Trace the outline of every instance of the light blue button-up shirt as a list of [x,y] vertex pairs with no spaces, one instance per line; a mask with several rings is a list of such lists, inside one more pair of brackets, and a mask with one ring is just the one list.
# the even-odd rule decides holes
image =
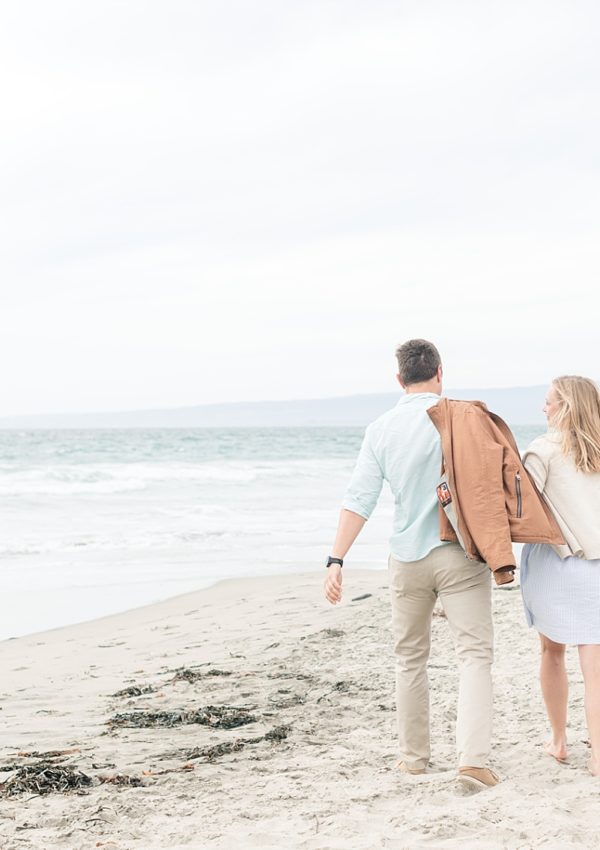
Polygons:
[[442,455],[439,433],[426,413],[427,409],[437,403],[440,397],[434,393],[410,393],[403,396],[394,408],[384,414],[368,426],[354,471],[343,501],[343,507],[368,519],[376,505],[384,480],[388,480],[395,502],[393,532],[390,541],[391,554],[399,561],[408,562],[422,559],[433,549],[443,544],[439,535],[438,499],[436,489],[440,479]]

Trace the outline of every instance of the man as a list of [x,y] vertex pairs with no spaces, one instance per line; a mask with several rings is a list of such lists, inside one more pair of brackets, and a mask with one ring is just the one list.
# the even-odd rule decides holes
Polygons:
[[376,505],[384,480],[388,481],[394,497],[395,509],[390,547],[389,572],[396,671],[396,700],[400,756],[399,769],[408,774],[425,774],[430,758],[429,695],[427,672],[432,614],[438,596],[442,603],[454,640],[460,671],[456,733],[459,780],[481,789],[498,784],[498,777],[487,767],[491,744],[493,632],[492,628],[490,572],[486,564],[468,559],[459,544],[440,541],[437,489],[439,483],[442,457],[440,437],[426,410],[438,402],[442,391],[442,367],[439,353],[431,342],[415,338],[397,348],[398,380],[406,392],[394,408],[369,424],[343,505],[325,583],[325,597],[334,605],[342,599],[342,561]]

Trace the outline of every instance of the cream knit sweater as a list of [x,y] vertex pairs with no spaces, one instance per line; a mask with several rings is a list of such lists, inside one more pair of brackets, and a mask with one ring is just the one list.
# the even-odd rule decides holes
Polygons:
[[574,461],[561,451],[561,436],[552,430],[537,438],[530,444],[523,457],[524,464],[554,514],[567,545],[553,546],[562,559],[572,555],[589,560],[600,559],[600,473],[587,473],[577,470]]

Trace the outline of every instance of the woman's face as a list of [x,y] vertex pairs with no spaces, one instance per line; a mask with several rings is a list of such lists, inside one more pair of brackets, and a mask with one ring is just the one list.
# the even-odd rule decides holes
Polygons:
[[543,411],[549,423],[559,410],[560,404],[555,388],[551,385],[546,394],[545,403],[543,407]]

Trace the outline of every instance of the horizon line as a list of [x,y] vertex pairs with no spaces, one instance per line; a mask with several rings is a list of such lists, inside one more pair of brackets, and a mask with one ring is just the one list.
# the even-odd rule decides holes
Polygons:
[[[95,410],[89,411],[19,413],[1,414],[0,421],[13,419],[59,417],[74,417],[79,416],[86,417],[116,415],[130,415],[134,414],[174,412],[204,408],[230,407],[246,405],[291,404],[314,402],[337,401],[349,399],[391,395],[402,395],[403,391],[399,386],[397,391],[392,390],[369,393],[362,392],[333,396],[306,397],[293,399],[289,398],[281,399],[264,399],[245,401],[211,402],[181,405],[170,407],[152,407],[144,408]],[[482,387],[450,388],[445,392],[457,392],[462,393],[536,389],[547,384],[531,384],[527,385],[492,387]]]

